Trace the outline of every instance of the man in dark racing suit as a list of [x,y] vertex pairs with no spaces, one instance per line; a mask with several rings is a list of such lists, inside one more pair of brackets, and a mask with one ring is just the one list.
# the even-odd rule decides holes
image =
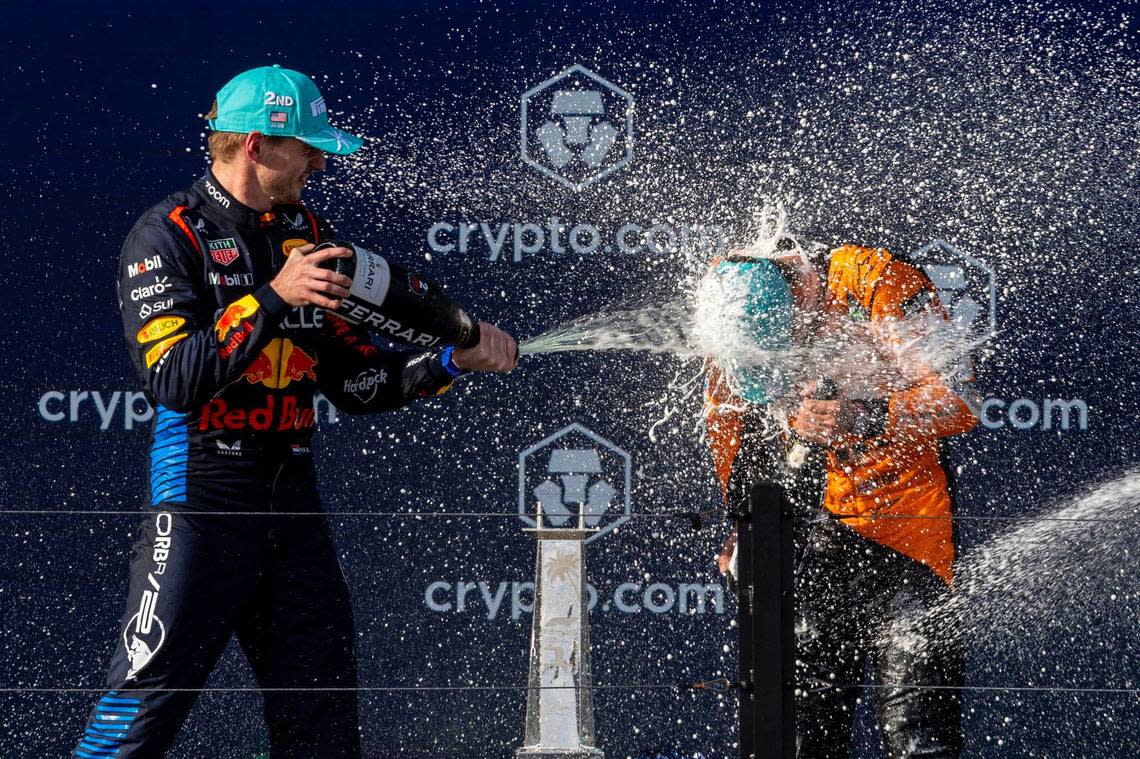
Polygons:
[[322,260],[351,254],[345,247],[308,252],[333,231],[299,201],[306,178],[325,167],[324,152],[351,153],[361,140],[329,126],[323,99],[310,79],[287,69],[268,67],[242,73],[223,88],[211,116],[211,170],[186,192],[176,193],[144,213],[126,238],[120,264],[118,290],[128,348],[155,411],[150,457],[149,509],[134,544],[128,600],[106,686],[74,754],[80,757],[156,757],[165,753],[229,639],[235,632],[262,689],[272,757],[359,757],[354,626],[348,593],[318,496],[309,443],[315,427],[314,394],[318,389],[342,412],[366,413],[395,408],[444,392],[462,371],[513,369],[515,341],[492,325],[481,322],[481,342],[473,348],[417,353],[380,351],[364,330],[332,314],[351,281],[318,266]]

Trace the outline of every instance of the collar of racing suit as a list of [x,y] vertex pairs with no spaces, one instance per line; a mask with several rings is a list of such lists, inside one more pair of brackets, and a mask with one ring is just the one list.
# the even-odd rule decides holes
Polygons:
[[202,207],[234,228],[246,231],[253,231],[273,223],[276,217],[274,211],[260,212],[247,206],[239,201],[222,186],[222,185],[208,168],[206,174],[194,184],[193,189],[202,199]]
[[876,292],[893,257],[886,249],[846,244],[831,251],[828,269],[827,284],[833,303],[846,308],[849,298],[860,305],[869,314],[872,310]]

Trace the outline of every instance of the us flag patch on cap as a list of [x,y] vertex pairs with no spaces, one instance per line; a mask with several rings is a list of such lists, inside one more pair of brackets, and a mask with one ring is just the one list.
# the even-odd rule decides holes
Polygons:
[[288,113],[283,111],[272,111],[270,114],[270,121],[272,126],[286,126],[288,119]]

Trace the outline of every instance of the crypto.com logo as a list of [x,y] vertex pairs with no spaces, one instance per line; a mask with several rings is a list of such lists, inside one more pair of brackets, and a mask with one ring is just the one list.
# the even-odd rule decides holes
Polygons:
[[580,514],[585,527],[599,530],[587,539],[588,543],[611,531],[630,519],[631,455],[621,448],[579,424],[574,423],[521,452],[518,459],[519,485],[519,518],[530,527],[536,527],[534,515],[540,505],[545,528],[574,528],[578,526]]
[[948,311],[954,327],[968,337],[973,348],[982,345],[996,334],[996,311],[997,295],[994,271],[981,261],[959,250],[943,240],[936,239],[912,254],[911,258],[929,276],[937,291],[939,299]]
[[633,152],[633,99],[629,93],[578,64],[525,92],[521,100],[521,156],[523,161],[572,190],[578,191],[612,173],[629,162]]

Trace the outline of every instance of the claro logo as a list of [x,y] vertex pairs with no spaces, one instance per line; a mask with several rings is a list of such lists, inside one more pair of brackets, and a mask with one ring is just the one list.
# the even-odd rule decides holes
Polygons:
[[[50,390],[40,396],[37,407],[41,418],[49,423],[89,424],[97,420],[100,430],[117,429],[131,430],[138,426],[146,425],[153,417],[153,409],[142,391],[122,391]],[[338,421],[337,409],[322,395],[317,393],[313,402],[317,421],[334,424]]]

